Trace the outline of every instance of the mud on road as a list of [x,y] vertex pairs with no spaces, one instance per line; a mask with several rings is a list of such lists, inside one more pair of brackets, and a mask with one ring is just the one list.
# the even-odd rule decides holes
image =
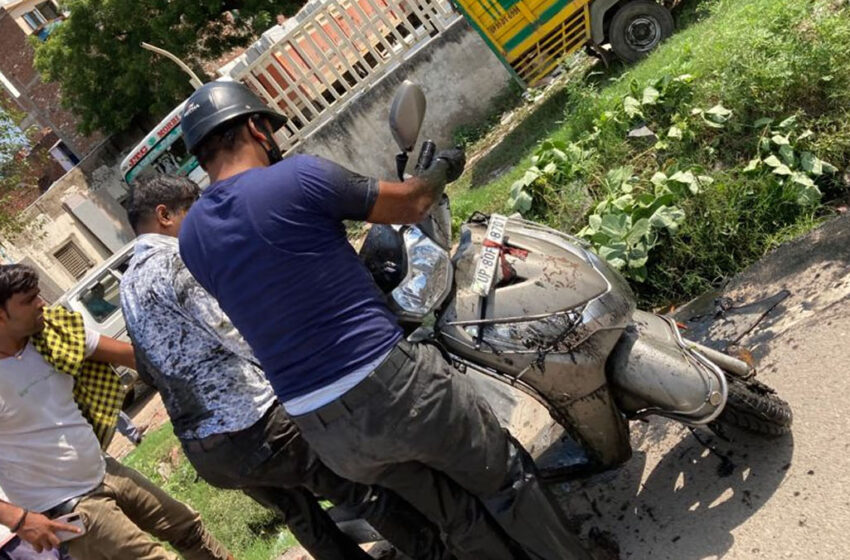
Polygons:
[[759,376],[791,404],[795,417],[792,435],[774,440],[763,440],[740,433],[728,434],[733,441],[724,441],[703,428],[694,433],[674,422],[658,419],[632,424],[633,458],[621,469],[556,489],[584,537],[609,551],[607,558],[668,560],[717,559],[850,558],[850,413],[850,358],[850,217],[842,216],[801,238],[779,248],[733,280],[717,297],[722,299],[718,307],[711,296],[707,308],[685,307],[676,316],[687,324],[689,316],[710,314],[714,320],[710,328],[693,328],[695,334],[719,348],[741,335],[741,344],[751,350],[759,363]]

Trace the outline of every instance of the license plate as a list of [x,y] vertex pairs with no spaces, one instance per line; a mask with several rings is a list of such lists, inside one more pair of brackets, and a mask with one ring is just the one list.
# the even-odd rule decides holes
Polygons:
[[504,235],[508,218],[494,213],[491,217],[476,267],[471,290],[481,297],[487,297],[493,287],[504,241]]

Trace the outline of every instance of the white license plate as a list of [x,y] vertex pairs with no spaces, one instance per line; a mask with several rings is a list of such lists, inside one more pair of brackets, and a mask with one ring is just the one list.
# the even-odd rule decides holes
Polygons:
[[492,214],[490,220],[475,272],[471,289],[473,293],[483,297],[488,296],[494,284],[501,253],[507,221],[507,217],[496,214]]

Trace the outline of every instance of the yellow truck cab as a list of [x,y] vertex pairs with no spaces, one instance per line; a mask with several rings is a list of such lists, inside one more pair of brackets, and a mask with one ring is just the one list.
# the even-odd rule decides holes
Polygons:
[[564,57],[583,47],[589,47],[598,54],[603,54],[602,44],[610,43],[614,54],[626,62],[633,62],[641,58],[672,34],[674,26],[672,15],[666,7],[652,0],[455,0],[456,5],[493,51],[518,80],[527,86],[534,86],[556,67]]

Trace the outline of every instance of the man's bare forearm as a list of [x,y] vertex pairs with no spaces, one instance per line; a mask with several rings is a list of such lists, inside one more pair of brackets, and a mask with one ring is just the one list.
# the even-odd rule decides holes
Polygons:
[[24,508],[3,500],[0,500],[0,524],[1,524],[11,529],[13,527],[18,523],[24,512]]
[[368,218],[368,222],[384,224],[406,224],[417,223],[423,220],[434,203],[438,201],[444,190],[446,184],[456,179],[463,170],[465,159],[462,150],[451,150],[438,154],[434,162],[417,176],[409,178],[403,182],[394,182],[380,181],[378,196]]
[[103,335],[101,336],[96,350],[89,358],[93,360],[128,367],[132,369],[136,369],[135,358],[132,345]]
[[367,220],[372,223],[396,224],[408,224],[417,223],[422,220],[435,201],[439,199],[445,183],[424,177],[412,177],[402,182],[390,182],[380,181],[379,186],[380,194]]

